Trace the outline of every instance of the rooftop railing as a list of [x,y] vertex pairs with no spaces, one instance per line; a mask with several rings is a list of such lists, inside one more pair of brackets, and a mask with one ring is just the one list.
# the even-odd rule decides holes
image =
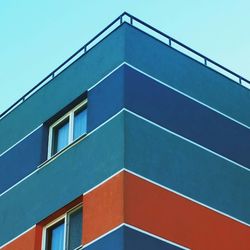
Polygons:
[[175,39],[132,15],[126,12],[124,12],[106,27],[102,30],[88,42],[84,45],[65,61],[49,74],[44,78],[30,90],[7,109],[2,113],[0,115],[0,120],[31,96],[42,87],[49,83],[56,76],[71,64],[77,59],[88,51],[114,30],[125,22],[140,29],[141,30],[155,37],[169,46],[189,56],[202,63],[207,67],[211,68],[235,81],[237,83],[245,87],[250,88],[250,81],[236,73],[218,63],[198,52]]

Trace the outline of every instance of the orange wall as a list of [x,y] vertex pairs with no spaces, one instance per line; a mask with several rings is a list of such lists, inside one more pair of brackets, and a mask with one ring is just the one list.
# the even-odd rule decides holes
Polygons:
[[81,196],[76,199],[65,206],[46,218],[42,221],[38,223],[38,225],[32,229],[28,231],[1,249],[2,250],[41,250],[42,244],[42,231],[44,226],[58,217],[65,213],[70,209],[75,206],[82,203],[82,196]]
[[[237,250],[249,250],[250,242],[250,228],[245,225],[198,204],[149,182],[127,172],[122,172],[93,190],[83,196],[83,243],[87,244],[123,223],[129,224],[166,239],[195,250]],[[43,225],[47,223],[57,215],[62,213],[66,209],[73,204],[81,201],[82,197],[81,197],[41,222],[37,227],[32,229],[2,248],[2,250],[40,250],[41,246],[41,238]]]
[[120,173],[112,178],[83,197],[83,217],[84,215],[83,224],[83,243],[85,244],[90,242],[95,239],[124,222],[124,201],[123,197],[124,189],[123,191],[124,183],[124,173]]
[[211,210],[169,191],[162,188],[128,173],[125,173],[125,222],[129,224],[154,234],[195,250],[213,250],[217,249],[234,250],[250,250],[250,229],[249,227],[229,218]]
[[37,229],[33,228],[32,229],[22,235],[4,247],[0,249],[2,250],[34,250],[35,248],[35,240],[36,230]]

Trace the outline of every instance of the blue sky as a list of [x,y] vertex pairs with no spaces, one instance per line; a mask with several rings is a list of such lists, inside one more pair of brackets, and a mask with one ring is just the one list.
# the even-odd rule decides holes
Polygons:
[[198,0],[116,0],[45,0],[41,1],[25,0],[0,1],[0,53],[1,57],[0,64],[0,113],[4,110],[30,89],[108,24],[125,10],[132,14],[214,60],[245,77],[250,80],[250,33],[249,29],[250,23],[250,1],[246,0],[212,0],[208,1]]

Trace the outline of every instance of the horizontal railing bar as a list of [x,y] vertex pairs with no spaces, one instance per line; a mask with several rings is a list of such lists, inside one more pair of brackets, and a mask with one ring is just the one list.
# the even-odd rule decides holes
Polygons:
[[111,27],[118,22],[120,27],[123,23],[123,16],[128,16],[130,21],[129,25],[135,26],[133,20],[168,39],[168,44],[165,45],[173,46],[173,43],[175,43],[186,50],[191,52],[200,57],[204,60],[204,65],[210,68],[212,67],[207,66],[208,62],[212,64],[238,78],[240,85],[243,81],[250,84],[250,81],[220,64],[211,59],[207,57],[195,50],[180,42],[174,38],[168,35],[148,24],[134,16],[126,12],[124,12],[114,20],[107,26],[96,35],[89,41],[79,49],[72,55],[55,69],[25,94],[20,98],[0,115],[0,119],[4,117],[8,113],[19,105],[42,87],[46,85],[50,81],[46,82],[49,78],[53,78],[57,75],[56,73],[65,66],[69,62],[77,56],[81,51],[87,52],[87,46],[88,46],[103,34]]
[[141,20],[134,16],[125,12],[126,16],[127,15],[134,20],[150,29],[159,34],[165,37],[170,41],[175,43],[188,50],[199,56],[208,62],[209,62],[235,76],[239,78],[240,78],[248,83],[250,83],[250,81],[236,73],[218,63],[207,57],[195,50],[180,42],[174,38],[166,34],[150,25]]
[[55,69],[49,74],[44,78],[37,84],[14,103],[7,109],[3,112],[0,115],[0,119],[5,116],[8,112],[15,108],[18,104],[23,102],[27,96],[35,90],[38,89],[43,86],[42,84],[51,77],[53,78],[56,76],[56,72],[64,66],[70,61],[83,50],[86,52],[86,49],[88,45],[89,45],[96,39],[100,36],[118,21],[123,15],[124,17],[124,13],[123,13],[102,30],[89,41],[79,49],[72,55]]

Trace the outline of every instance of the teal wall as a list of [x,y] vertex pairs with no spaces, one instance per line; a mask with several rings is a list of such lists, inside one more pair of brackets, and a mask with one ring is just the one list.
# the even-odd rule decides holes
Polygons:
[[0,246],[10,240],[79,196],[124,167],[162,185],[172,189],[193,199],[245,222],[250,224],[250,195],[248,191],[250,187],[250,176],[249,172],[182,139],[124,110],[108,123],[72,147],[15,187],[0,197],[0,236]]
[[62,207],[119,170],[124,167],[124,115],[120,114],[114,119],[86,138],[62,154],[5,194],[0,197],[0,246],[23,232],[46,217]]
[[[19,181],[37,169],[37,167],[47,160],[48,146],[48,136],[49,126],[52,124],[63,115],[85,99],[87,95],[83,95],[75,101],[66,107],[38,129],[4,154],[0,158],[0,194],[10,188]],[[96,87],[88,91],[87,116],[87,133],[91,132],[121,110],[124,106],[124,67],[121,67],[99,83]]]
[[[125,61],[158,79],[204,103],[249,126],[250,120],[248,109],[250,105],[249,90],[240,86],[233,81],[177,51],[167,46],[146,34],[127,24],[123,25],[109,35],[109,36],[70,66],[54,79],[4,118],[0,121],[0,153],[4,151],[52,116],[65,106],[67,105],[121,63]],[[25,120],[25,122],[15,122]]]
[[[250,197],[248,191],[250,187],[250,176],[248,171],[160,128],[146,121],[127,113],[123,112],[56,158],[0,197],[0,246],[23,232],[103,180],[124,167],[194,199],[246,222],[250,224]],[[125,61],[169,85],[246,124],[250,125],[250,116],[247,108],[250,104],[249,91],[223,76],[193,60],[136,29],[124,24],[40,90],[0,121],[0,153],[7,149],[34,129],[45,122],[70,103],[112,70]],[[115,114],[124,106],[132,109],[132,101],[128,102],[124,98],[124,77],[127,85],[133,90],[133,86],[139,86],[136,77],[126,78],[122,69],[113,82],[110,78],[89,92],[89,117],[94,122],[88,124],[90,131],[95,128]],[[146,98],[146,93],[137,89],[139,98]],[[244,131],[250,129],[245,126]],[[103,112],[109,109],[109,113]]]
[[169,85],[212,107],[229,116],[249,126],[250,126],[250,117],[248,107],[250,107],[250,90],[241,86],[235,82],[189,57],[168,46],[152,37],[147,34],[142,32],[135,28],[128,27],[126,30],[126,40],[125,44],[126,48],[126,62]]
[[126,27],[122,26],[88,52],[69,67],[48,84],[41,89],[5,117],[0,122],[0,154],[40,125],[44,122],[49,119],[59,111],[83,93],[106,75],[124,61],[125,54],[124,45],[125,41],[124,34]]
[[250,224],[250,191],[250,172],[213,154],[158,127],[133,115],[126,113],[125,118],[125,157],[125,164],[126,168],[160,184],[176,191],[202,203],[223,212],[247,223]]

